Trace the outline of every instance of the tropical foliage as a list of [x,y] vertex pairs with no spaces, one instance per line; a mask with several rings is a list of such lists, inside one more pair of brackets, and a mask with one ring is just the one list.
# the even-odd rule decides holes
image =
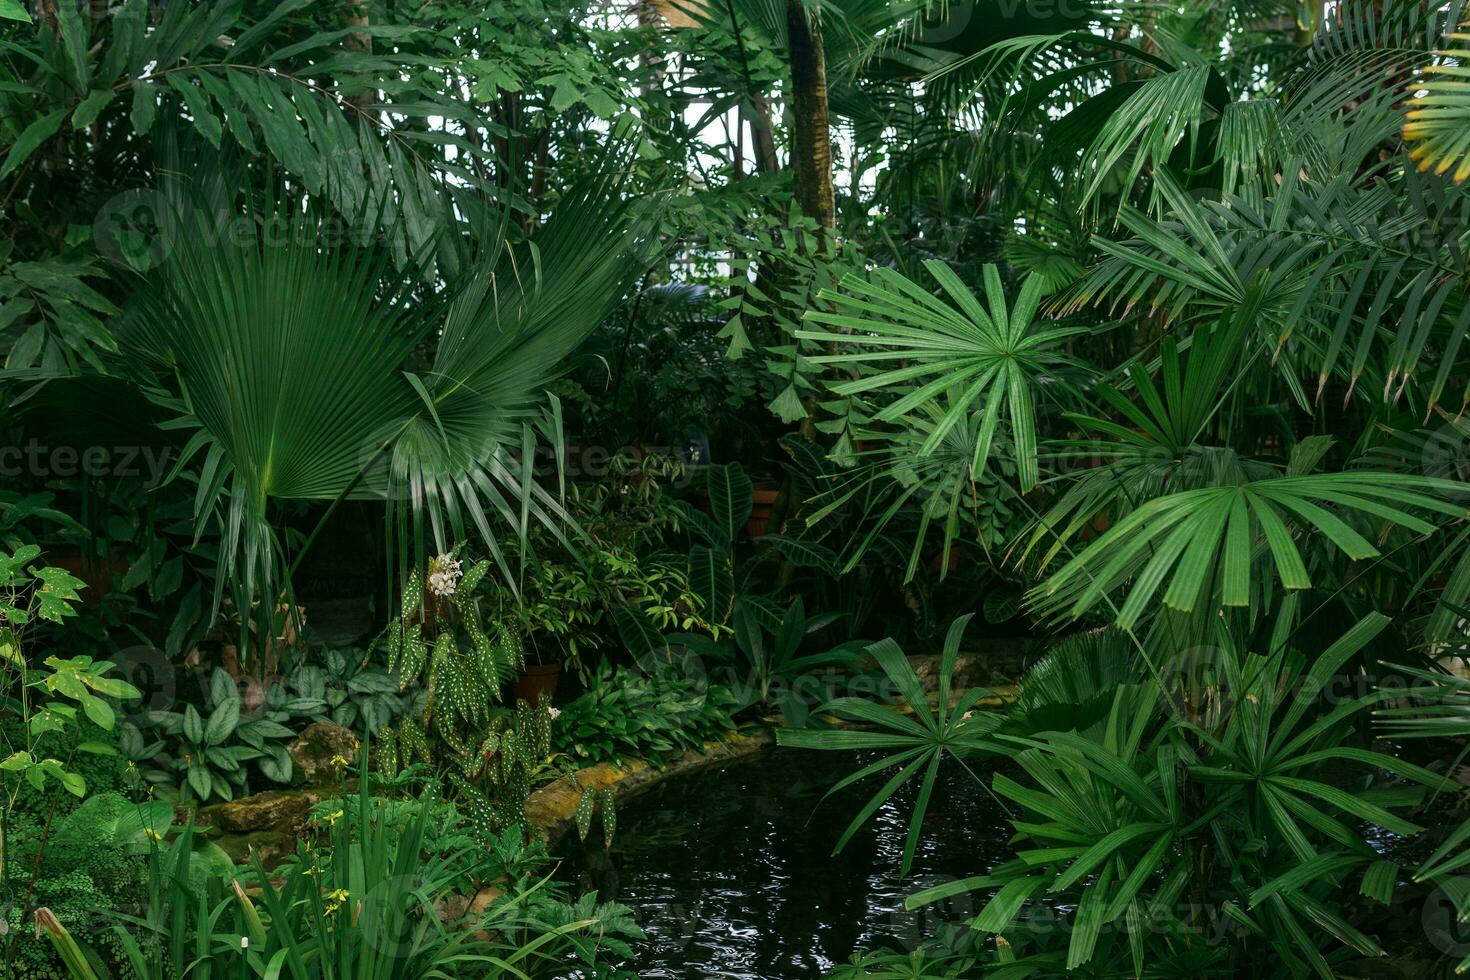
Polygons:
[[[838,977],[1361,976],[1390,962],[1406,977],[1470,967],[1453,931],[1470,918],[1462,764],[1470,736],[1466,638],[1470,602],[1469,37],[1463,0],[1012,3],[1001,0],[681,0],[651,3],[235,0],[0,0],[0,788],[0,943],[6,976],[619,977],[649,952],[625,908],[567,890],[547,863],[545,833],[570,826],[617,862],[620,778],[704,756],[733,731],[857,758],[824,807],[868,787],[830,836],[836,860],[856,860],[866,833],[891,834],[895,871],[913,873],[930,827],[971,819],[1002,826],[1005,858],[914,889],[912,909],[971,906],[956,931],[842,953]],[[938,815],[954,781],[979,781],[991,811]],[[242,821],[262,803],[288,820],[262,836]]]

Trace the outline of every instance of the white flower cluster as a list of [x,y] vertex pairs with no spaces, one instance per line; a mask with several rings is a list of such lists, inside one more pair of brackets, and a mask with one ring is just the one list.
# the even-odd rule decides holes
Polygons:
[[447,597],[454,594],[462,574],[460,561],[446,554],[431,559],[429,563],[428,586],[431,592],[440,597]]

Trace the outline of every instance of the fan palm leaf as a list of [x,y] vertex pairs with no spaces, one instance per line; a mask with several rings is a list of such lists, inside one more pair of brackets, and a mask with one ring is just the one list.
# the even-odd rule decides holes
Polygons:
[[1465,492],[1462,483],[1391,473],[1350,472],[1264,478],[1236,485],[1194,489],[1155,498],[1132,511],[1032,592],[1029,601],[1044,614],[1080,617],[1132,582],[1115,620],[1121,628],[1136,625],[1164,584],[1164,605],[1188,613],[1207,602],[1239,607],[1250,605],[1258,549],[1264,547],[1282,587],[1302,590],[1313,586],[1291,525],[1316,532],[1354,561],[1378,557],[1379,549],[1332,509],[1368,516],[1419,534],[1431,534],[1436,527],[1415,511],[1463,519],[1465,508],[1444,499]]
[[[194,237],[199,247],[178,250],[145,286],[129,326],[133,342],[161,372],[148,380],[157,398],[179,412],[176,426],[195,430],[175,472],[199,459],[196,505],[200,518],[215,512],[223,522],[222,571],[238,571],[246,595],[276,591],[282,552],[270,522],[269,504],[279,500],[336,500],[352,494],[388,500],[399,516],[400,539],[446,550],[450,541],[476,529],[499,558],[493,527],[524,529],[533,518],[554,525],[561,516],[555,495],[534,481],[532,461],[537,428],[556,437],[556,415],[542,393],[580,341],[618,301],[631,268],[626,206],[609,185],[572,198],[527,251],[493,247],[464,280],[435,285],[394,267],[382,250],[323,247],[312,218],[291,219],[286,242],[261,235]],[[415,348],[432,342],[435,354],[428,371],[412,371]]]
[[[917,451],[921,458],[938,451],[951,431],[978,408],[985,420],[974,446],[971,468],[977,473],[986,467],[1000,422],[1004,417],[1015,451],[1022,492],[1031,490],[1038,480],[1035,389],[1067,362],[1061,344],[1079,331],[1075,328],[1042,326],[1035,315],[1046,284],[1039,276],[1027,276],[1013,305],[1009,303],[996,266],[984,266],[985,306],[942,261],[928,260],[924,265],[949,299],[947,303],[892,269],[877,269],[870,280],[851,275],[843,281],[841,294],[824,291],[820,296],[834,304],[835,312],[809,311],[805,321],[833,329],[797,330],[798,338],[853,349],[810,359],[860,374],[856,379],[830,385],[838,395],[882,394],[890,399],[874,414],[878,421],[912,420],[940,396],[956,393]],[[869,365],[881,369],[863,376]]]
[[951,686],[963,633],[972,616],[957,617],[946,634],[939,668],[937,697],[932,707],[908,658],[893,640],[886,639],[867,648],[914,714],[904,716],[865,699],[850,697],[836,698],[816,710],[873,728],[872,732],[789,728],[777,731],[778,744],[791,747],[830,750],[871,749],[888,751],[887,755],[839,781],[828,792],[828,796],[877,773],[893,770],[892,776],[878,789],[841,835],[832,853],[839,853],[868,819],[904,784],[923,772],[905,840],[901,873],[908,875],[927,808],[945,755],[962,759],[965,755],[996,748],[987,738],[1000,724],[1000,717],[972,709],[989,691],[977,688],[963,692],[954,704],[950,703]]

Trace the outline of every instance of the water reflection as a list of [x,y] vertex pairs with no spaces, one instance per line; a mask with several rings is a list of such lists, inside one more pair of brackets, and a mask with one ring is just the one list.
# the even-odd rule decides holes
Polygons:
[[635,946],[639,976],[664,980],[714,977],[793,980],[819,977],[860,948],[882,945],[910,948],[936,933],[945,922],[962,923],[977,911],[964,896],[939,909],[904,911],[903,900],[915,890],[984,871],[1003,858],[1007,827],[997,803],[960,766],[948,770],[937,787],[909,879],[898,876],[911,805],[910,790],[886,803],[836,858],[830,851],[883,776],[821,801],[829,786],[875,757],[862,754],[778,751],[668,781],[624,806],[614,847],[605,853],[599,840],[567,844],[562,874],[632,908],[648,940]]

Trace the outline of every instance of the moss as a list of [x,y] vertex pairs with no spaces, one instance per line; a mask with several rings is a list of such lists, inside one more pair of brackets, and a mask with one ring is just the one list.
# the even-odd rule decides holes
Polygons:
[[[85,873],[75,871],[58,877],[43,877],[37,881],[31,901],[31,908],[48,907],[73,936],[93,949],[108,964],[122,963],[123,947],[112,927],[116,922],[116,906]],[[25,895],[25,885],[13,883],[6,897],[6,921],[10,938],[14,939],[14,954],[4,975],[8,980],[69,980],[70,975],[61,962],[48,938],[36,935],[31,923],[22,923],[20,911]]]
[[78,808],[54,825],[43,864],[43,875],[60,876],[74,871],[86,874],[104,894],[115,899],[128,899],[141,893],[146,869],[144,860],[135,842],[123,842],[116,839],[114,831],[120,819],[131,813],[136,804],[118,792],[106,792],[89,798]]
[[[72,758],[68,768],[85,779],[87,796],[124,789],[128,786],[126,760],[120,755],[102,755],[72,751],[73,741],[94,742],[116,746],[115,735],[82,718],[79,738],[68,733],[50,733],[38,739],[31,751],[37,757]],[[15,802],[7,814],[7,820],[19,815],[28,815],[43,825],[54,803],[58,820],[75,809],[82,801],[64,789],[56,781],[49,779],[37,791],[17,773],[0,773],[0,791],[7,801],[15,793]],[[23,748],[26,744],[25,727],[16,721],[0,726],[0,734],[8,745]]]

